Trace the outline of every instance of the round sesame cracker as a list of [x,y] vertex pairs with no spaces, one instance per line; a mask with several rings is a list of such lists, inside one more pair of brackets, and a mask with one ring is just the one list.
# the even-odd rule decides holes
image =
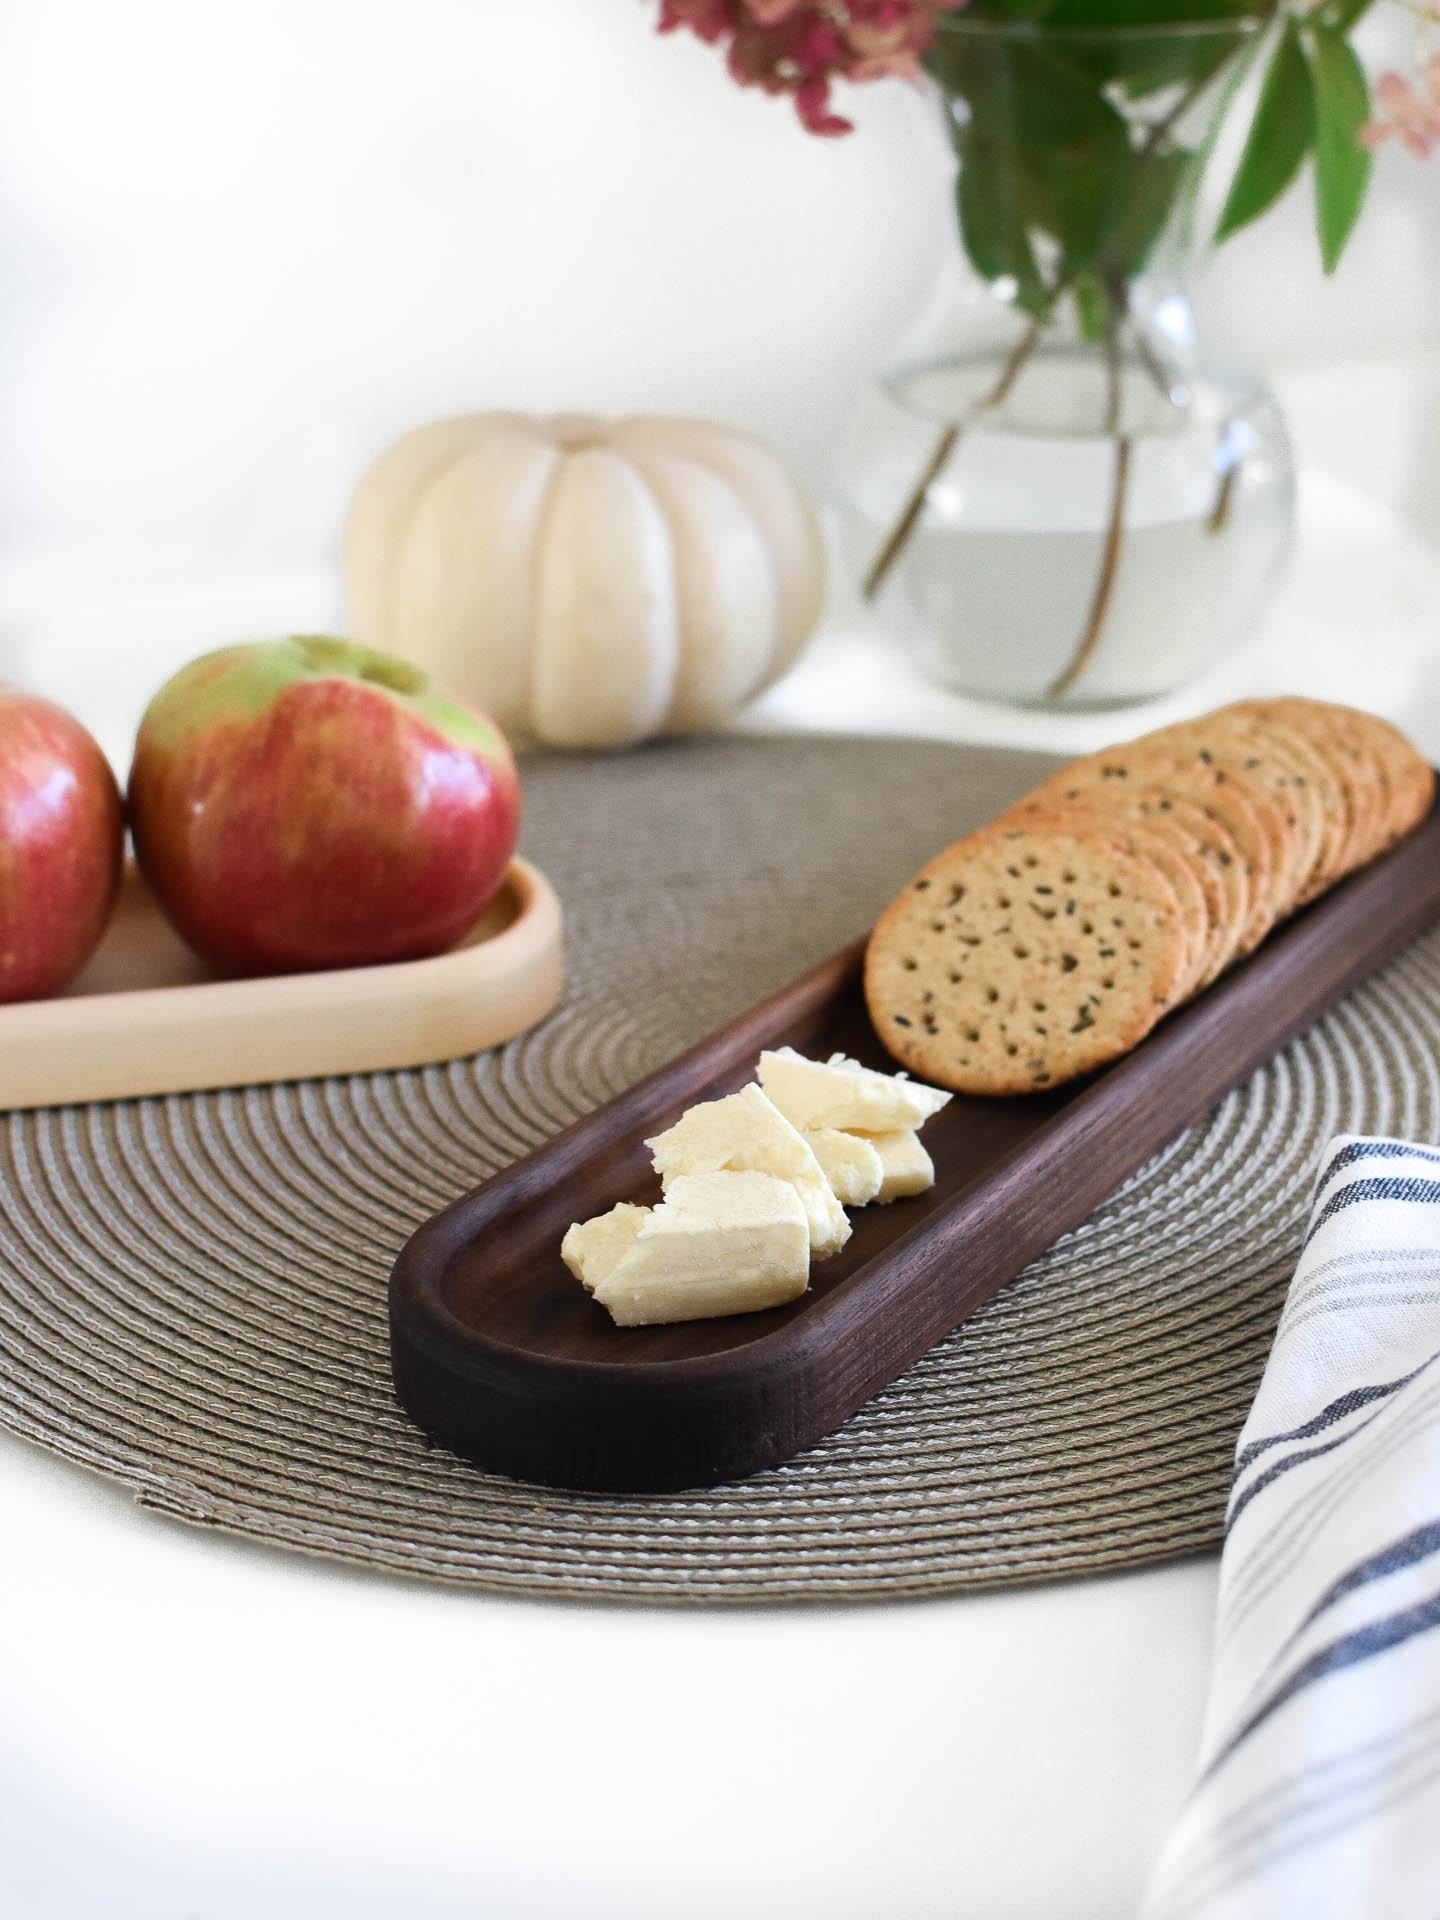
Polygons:
[[1211,900],[1212,943],[1196,990],[1202,990],[1214,980],[1236,954],[1251,911],[1250,882],[1236,840],[1223,824],[1196,801],[1161,788],[1146,788],[1133,798],[1141,818],[1166,820],[1181,830]]
[[1264,936],[1275,921],[1279,876],[1288,869],[1293,853],[1282,866],[1276,856],[1293,849],[1293,837],[1281,813],[1244,772],[1217,766],[1200,752],[1152,736],[1078,760],[1042,784],[1040,793],[1057,793],[1073,799],[1091,787],[1111,792],[1157,787],[1201,805],[1210,817],[1223,824],[1238,848],[1245,867],[1249,894],[1249,916],[1236,944],[1236,953],[1248,953]]
[[1435,777],[1433,770],[1399,730],[1377,716],[1365,714],[1362,719],[1383,767],[1390,789],[1390,804],[1386,814],[1383,850],[1412,830],[1426,817],[1434,801]]
[[1285,696],[1246,703],[1255,716],[1268,723],[1281,724],[1306,741],[1331,772],[1337,795],[1336,845],[1327,865],[1327,886],[1361,863],[1364,848],[1375,840],[1381,811],[1381,777],[1378,758],[1356,723],[1354,711],[1295,696]]
[[974,1094],[1017,1094],[1055,1087],[1114,1059],[1138,1042],[1174,1002],[1190,954],[1175,892],[1155,864],[1081,834],[1003,820],[944,851],[915,877],[877,923],[867,947],[864,990],[876,1033],[898,1062],[935,1084]]
[[1176,992],[1177,1003],[1189,997],[1198,982],[1209,955],[1212,933],[1208,899],[1180,830],[1164,820],[1145,821],[1134,814],[1079,801],[1054,804],[1040,800],[1023,802],[1004,817],[1030,827],[1080,833],[1101,843],[1109,842],[1135,858],[1148,859],[1159,869],[1174,891],[1189,953]]
[[[1244,792],[1254,811],[1271,856],[1272,870],[1269,894],[1242,943],[1242,951],[1251,951],[1292,908],[1313,859],[1312,839],[1318,844],[1320,828],[1318,809],[1298,806],[1293,774],[1252,739],[1239,739],[1234,722],[1222,715],[1219,726],[1200,720],[1165,729],[1153,736],[1157,743],[1215,772],[1222,781],[1245,782]],[[1296,823],[1301,816],[1306,821],[1303,830]]]
[[1274,755],[1291,766],[1318,809],[1319,821],[1308,872],[1304,876],[1295,904],[1300,907],[1327,890],[1339,875],[1342,854],[1350,836],[1353,813],[1346,796],[1348,781],[1331,757],[1299,731],[1278,718],[1257,718],[1256,722]]
[[1334,802],[1333,783],[1312,751],[1279,723],[1259,719],[1247,703],[1238,703],[1202,718],[1164,731],[1164,738],[1182,738],[1215,754],[1221,764],[1236,765],[1259,784],[1285,816],[1296,838],[1291,891],[1277,896],[1277,918],[1283,918],[1313,891],[1331,840],[1330,809]]

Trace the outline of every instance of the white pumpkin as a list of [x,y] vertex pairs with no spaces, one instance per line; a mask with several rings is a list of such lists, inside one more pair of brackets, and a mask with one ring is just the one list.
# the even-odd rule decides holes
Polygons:
[[813,512],[774,457],[747,436],[717,424],[655,417],[608,421],[575,413],[542,418],[495,412],[435,423],[407,434],[382,453],[359,482],[344,528],[344,566],[352,632],[359,642],[408,657],[478,704],[515,737],[566,747],[621,746],[653,735],[711,728],[790,667],[819,616],[824,586],[823,548]]

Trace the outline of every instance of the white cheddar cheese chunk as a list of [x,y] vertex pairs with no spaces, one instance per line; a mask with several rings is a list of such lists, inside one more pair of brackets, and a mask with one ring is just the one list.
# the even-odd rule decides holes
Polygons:
[[889,1130],[864,1136],[877,1152],[882,1168],[882,1180],[875,1199],[881,1204],[920,1193],[934,1185],[934,1168],[931,1158],[913,1130]]
[[629,1250],[638,1232],[650,1215],[651,1209],[621,1202],[605,1214],[571,1226],[562,1240],[561,1257],[574,1276],[591,1292],[610,1274]]
[[822,1260],[841,1249],[853,1229],[814,1151],[801,1133],[783,1116],[758,1085],[750,1084],[735,1094],[691,1107],[665,1132],[646,1142],[667,1194],[677,1178],[723,1171],[755,1171],[788,1181],[797,1192],[807,1215],[811,1258]]
[[879,1195],[884,1177],[881,1159],[874,1145],[859,1135],[832,1128],[824,1128],[808,1132],[804,1135],[838,1201],[846,1207],[867,1205]]
[[[675,1176],[658,1207],[627,1209],[641,1217],[622,1255],[593,1281],[591,1260],[583,1259],[578,1277],[619,1325],[658,1324],[759,1310],[783,1304],[801,1295],[808,1285],[809,1228],[805,1209],[792,1183],[757,1171],[723,1171]],[[631,1222],[605,1229],[603,1257],[592,1264],[596,1270]],[[604,1227],[621,1208],[570,1231],[565,1238]]]
[[838,1053],[825,1062],[810,1060],[789,1047],[760,1054],[757,1074],[765,1092],[782,1114],[804,1133],[826,1128],[877,1133],[916,1129],[950,1101],[952,1094],[910,1080],[902,1073],[891,1075],[868,1069]]

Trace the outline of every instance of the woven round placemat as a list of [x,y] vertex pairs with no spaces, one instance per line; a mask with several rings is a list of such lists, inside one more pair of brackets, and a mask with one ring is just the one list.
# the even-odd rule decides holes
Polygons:
[[688,1495],[620,1499],[559,1493],[487,1475],[426,1442],[395,1407],[388,1376],[385,1285],[397,1247],[425,1216],[858,933],[922,859],[1029,788],[1050,763],[1035,757],[892,741],[720,739],[605,757],[538,756],[526,763],[526,850],[553,879],[567,911],[568,990],[553,1016],[502,1050],[430,1069],[7,1115],[0,1132],[0,1423],[126,1485],[144,1507],[272,1545],[502,1593],[656,1601],[846,1600],[945,1592],[1132,1566],[1216,1544],[1235,1437],[1257,1380],[1295,1257],[1319,1147],[1336,1130],[1375,1130],[1434,1140],[1440,1115],[1440,934],[1425,939],[1221,1104],[941,1345],[809,1454],[744,1482]]

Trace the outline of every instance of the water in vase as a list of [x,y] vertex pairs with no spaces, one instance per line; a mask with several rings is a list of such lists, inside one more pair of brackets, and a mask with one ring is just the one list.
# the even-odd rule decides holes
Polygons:
[[1164,384],[1139,362],[1109,371],[1095,357],[1061,350],[1038,355],[1000,406],[984,404],[997,379],[994,360],[952,358],[909,367],[880,385],[856,428],[847,465],[846,535],[853,566],[862,577],[886,543],[949,427],[959,426],[954,443],[926,490],[923,510],[884,580],[876,605],[907,636],[928,672],[946,684],[995,699],[1086,707],[1121,705],[1169,691],[1199,673],[1250,632],[1287,545],[1294,483],[1282,423],[1263,386],[1210,374]]

